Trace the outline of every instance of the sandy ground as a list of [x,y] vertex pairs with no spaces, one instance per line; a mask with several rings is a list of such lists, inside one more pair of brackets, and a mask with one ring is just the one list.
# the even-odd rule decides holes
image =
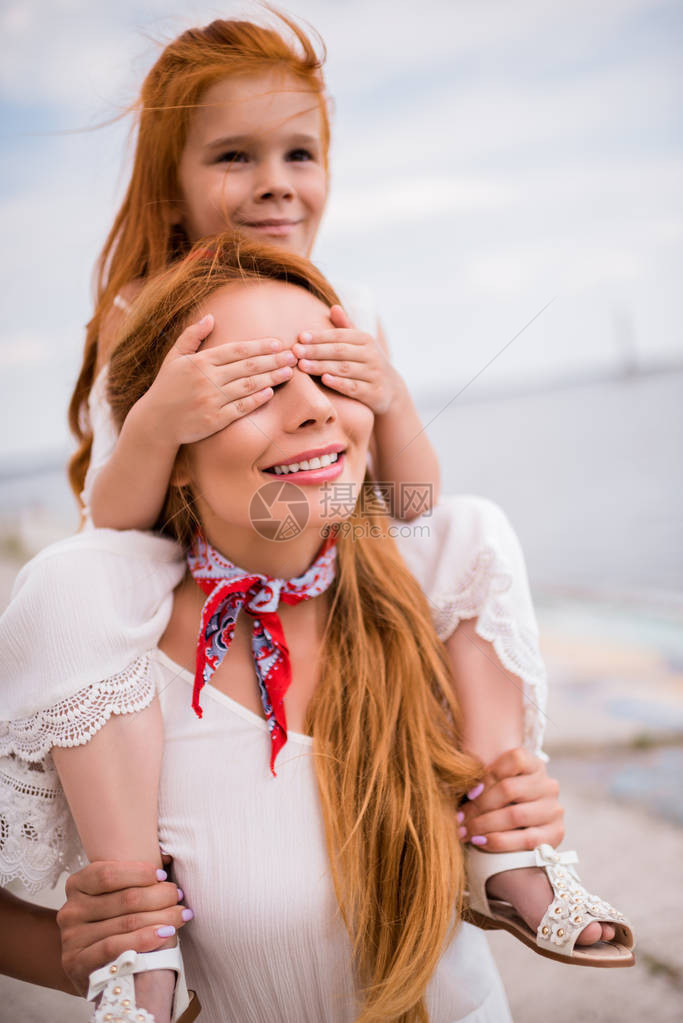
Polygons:
[[[680,1021],[683,1001],[680,865],[683,860],[683,618],[683,608],[670,601],[654,605],[557,593],[540,599],[539,614],[551,682],[546,748],[551,756],[550,769],[560,780],[566,813],[566,838],[562,848],[577,848],[580,858],[579,870],[589,890],[604,896],[630,917],[637,932],[637,965],[628,970],[596,970],[565,967],[539,957],[502,931],[488,936],[504,981],[516,1023],[576,1023],[581,1020],[617,1023],[646,1020],[658,1023]],[[25,1023],[77,1023],[88,1018],[88,1008],[74,999],[4,978],[0,980],[0,1018]],[[6,600],[19,560],[0,562],[0,607]],[[51,892],[44,900],[59,905],[60,892]]]

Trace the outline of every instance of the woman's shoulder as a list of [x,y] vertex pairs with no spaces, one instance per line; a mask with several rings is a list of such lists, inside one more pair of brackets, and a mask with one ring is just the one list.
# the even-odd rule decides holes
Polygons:
[[92,529],[48,547],[23,568],[16,579],[10,604],[0,619],[0,643],[4,659],[3,718],[14,719],[34,713],[37,709],[54,704],[85,685],[116,674],[157,643],[166,626],[170,614],[173,590],[185,571],[181,550],[171,541],[151,534]]

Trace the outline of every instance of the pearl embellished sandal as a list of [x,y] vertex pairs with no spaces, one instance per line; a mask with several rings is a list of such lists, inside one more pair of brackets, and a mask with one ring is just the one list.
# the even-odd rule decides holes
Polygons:
[[138,953],[133,950],[124,951],[115,961],[90,974],[87,1000],[93,1000],[102,994],[101,1000],[92,1018],[92,1023],[155,1023],[153,1015],[143,1008],[138,1008],[135,1003],[134,975],[143,972],[170,969],[177,973],[173,1000],[172,1023],[192,1023],[199,1015],[201,1007],[195,993],[187,990],[182,959],[179,946],[148,953]]
[[[505,929],[541,955],[560,962],[583,966],[611,968],[635,965],[633,929],[626,918],[607,902],[588,893],[573,865],[579,861],[576,852],[559,852],[546,843],[529,852],[487,853],[469,845],[465,846],[467,881],[469,892],[468,906],[462,915],[465,920],[485,930]],[[553,890],[554,898],[544,915],[535,935],[511,904],[501,899],[489,898],[486,892],[487,878],[503,871],[523,867],[540,867],[544,869]],[[616,937],[611,941],[600,941],[592,945],[575,947],[577,938],[587,925],[595,921],[614,924]]]

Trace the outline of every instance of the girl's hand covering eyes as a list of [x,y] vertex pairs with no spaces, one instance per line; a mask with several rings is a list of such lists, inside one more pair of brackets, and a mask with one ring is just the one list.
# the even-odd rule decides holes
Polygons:
[[302,332],[292,350],[299,360],[299,368],[312,375],[319,376],[324,385],[346,396],[359,400],[365,404],[377,415],[385,414],[400,394],[401,379],[376,339],[370,334],[356,330],[351,324],[343,309],[339,305],[331,307],[330,316],[335,328],[322,331]]
[[[67,901],[57,914],[57,922],[61,932],[63,969],[76,990],[83,995],[87,992],[89,973],[107,964],[129,948],[140,953],[157,950],[168,942],[170,928],[180,929],[192,916],[191,910],[179,904],[183,893],[171,882],[158,880],[157,870],[151,863],[112,862],[94,862],[68,878],[66,885]],[[167,928],[165,934],[158,935],[159,928]]]
[[564,837],[563,810],[559,802],[559,783],[547,775],[546,763],[522,747],[505,752],[486,768],[483,791],[472,800],[467,800],[460,808],[462,841],[471,841],[473,836],[487,838],[485,843],[473,843],[488,851],[501,852],[531,850],[543,842],[556,847]]
[[153,384],[139,402],[154,434],[161,433],[175,447],[201,440],[217,432],[266,403],[272,396],[274,387],[285,382],[291,377],[296,360],[290,350],[285,350],[278,339],[268,338],[228,343],[198,352],[201,342],[207,338],[214,326],[213,317],[209,315],[185,329],[167,355]]

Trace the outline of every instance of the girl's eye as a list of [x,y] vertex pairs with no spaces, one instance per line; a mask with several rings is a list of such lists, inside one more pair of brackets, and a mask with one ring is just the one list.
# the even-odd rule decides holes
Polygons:
[[297,148],[288,153],[287,159],[294,162],[314,161],[315,157],[310,150],[303,148]]
[[227,151],[218,155],[217,162],[230,163],[242,163],[248,161],[248,154],[242,151]]

